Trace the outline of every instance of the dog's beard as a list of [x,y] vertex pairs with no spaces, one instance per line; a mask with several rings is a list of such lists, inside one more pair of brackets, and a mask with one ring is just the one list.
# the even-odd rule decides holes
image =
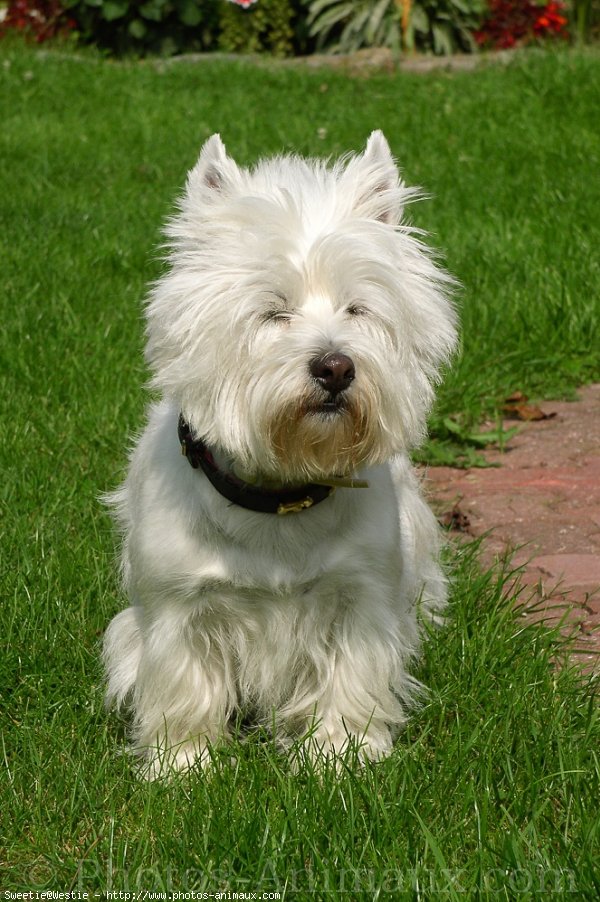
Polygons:
[[361,466],[379,464],[389,457],[390,449],[384,437],[377,414],[376,399],[369,395],[342,397],[335,401],[329,401],[314,393],[275,412],[268,425],[269,443],[276,461],[278,475],[285,483],[308,479],[326,479],[333,476],[350,476]]

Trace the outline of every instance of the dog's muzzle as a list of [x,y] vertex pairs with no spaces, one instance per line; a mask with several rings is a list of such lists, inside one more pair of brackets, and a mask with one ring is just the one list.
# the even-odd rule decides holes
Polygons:
[[333,352],[312,360],[309,365],[309,372],[315,382],[327,393],[327,397],[318,407],[319,412],[336,413],[343,409],[343,394],[355,379],[356,373],[354,362],[348,355],[337,352]]

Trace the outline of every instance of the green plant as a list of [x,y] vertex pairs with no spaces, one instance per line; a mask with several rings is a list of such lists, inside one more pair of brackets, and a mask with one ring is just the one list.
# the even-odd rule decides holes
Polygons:
[[476,46],[473,34],[479,23],[485,7],[485,0],[415,0],[411,3],[407,0],[310,0],[308,18],[311,33],[317,40],[317,45],[335,52],[351,52],[365,46],[386,46],[398,51],[402,47],[433,52],[437,54],[448,54],[458,50],[467,51],[474,50]]
[[471,52],[476,49],[474,33],[480,21],[486,6],[485,0],[416,0],[412,6],[405,37],[406,48],[431,51],[438,55],[450,54],[457,51]]
[[574,36],[578,43],[585,43],[591,40],[594,36],[597,36],[600,25],[600,0],[571,0],[571,13],[570,17]]
[[292,55],[294,47],[294,29],[293,25],[294,11],[290,0],[261,0],[248,8],[236,3],[224,2],[219,2],[219,22],[220,26],[219,47],[223,50],[231,52],[252,53],[267,51],[276,56],[281,57]]
[[119,54],[132,53],[143,55],[150,52],[170,55],[186,50],[206,50],[213,44],[216,25],[216,3],[204,0],[131,0],[63,0],[63,4],[70,17],[76,21],[82,40]]
[[456,468],[491,467],[500,465],[496,463],[490,463],[479,451],[494,446],[502,450],[510,440],[518,431],[518,426],[505,430],[500,420],[496,423],[496,428],[485,431],[480,431],[451,417],[434,418],[431,422],[428,437],[424,445],[413,453],[413,460],[436,466],[452,466]]
[[401,12],[396,0],[309,0],[308,16],[309,34],[316,39],[317,49],[325,48],[332,52],[349,53],[366,46],[387,46],[399,51],[402,37],[401,20]]

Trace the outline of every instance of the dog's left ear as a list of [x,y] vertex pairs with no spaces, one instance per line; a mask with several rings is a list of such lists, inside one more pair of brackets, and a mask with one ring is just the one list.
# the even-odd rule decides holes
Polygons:
[[188,174],[187,185],[188,190],[199,190],[209,194],[225,194],[238,182],[239,170],[234,160],[228,156],[226,149],[219,134],[214,134],[203,144],[197,163]]
[[388,143],[381,130],[375,130],[370,135],[364,153],[352,159],[346,171],[346,180],[354,182],[354,202],[353,207],[356,213],[389,224],[395,224],[399,221],[401,214],[400,194],[399,189],[401,185],[398,169]]

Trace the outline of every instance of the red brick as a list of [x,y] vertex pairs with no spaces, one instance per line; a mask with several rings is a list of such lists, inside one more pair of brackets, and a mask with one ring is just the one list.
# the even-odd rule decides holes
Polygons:
[[[483,452],[487,460],[500,466],[486,469],[461,470],[445,467],[427,469],[424,481],[434,507],[440,514],[456,506],[468,519],[467,536],[479,536],[492,530],[483,547],[483,563],[492,564],[496,556],[523,545],[514,556],[513,562],[524,567],[523,583],[535,588],[542,605],[541,616],[556,623],[569,606],[568,626],[580,631],[580,640],[587,651],[600,651],[600,590],[600,556],[600,384],[581,388],[577,402],[545,402],[539,405],[546,414],[556,414],[545,420],[523,423],[504,451],[490,450]],[[506,429],[516,424],[506,421]],[[600,660],[589,653],[589,660]]]

